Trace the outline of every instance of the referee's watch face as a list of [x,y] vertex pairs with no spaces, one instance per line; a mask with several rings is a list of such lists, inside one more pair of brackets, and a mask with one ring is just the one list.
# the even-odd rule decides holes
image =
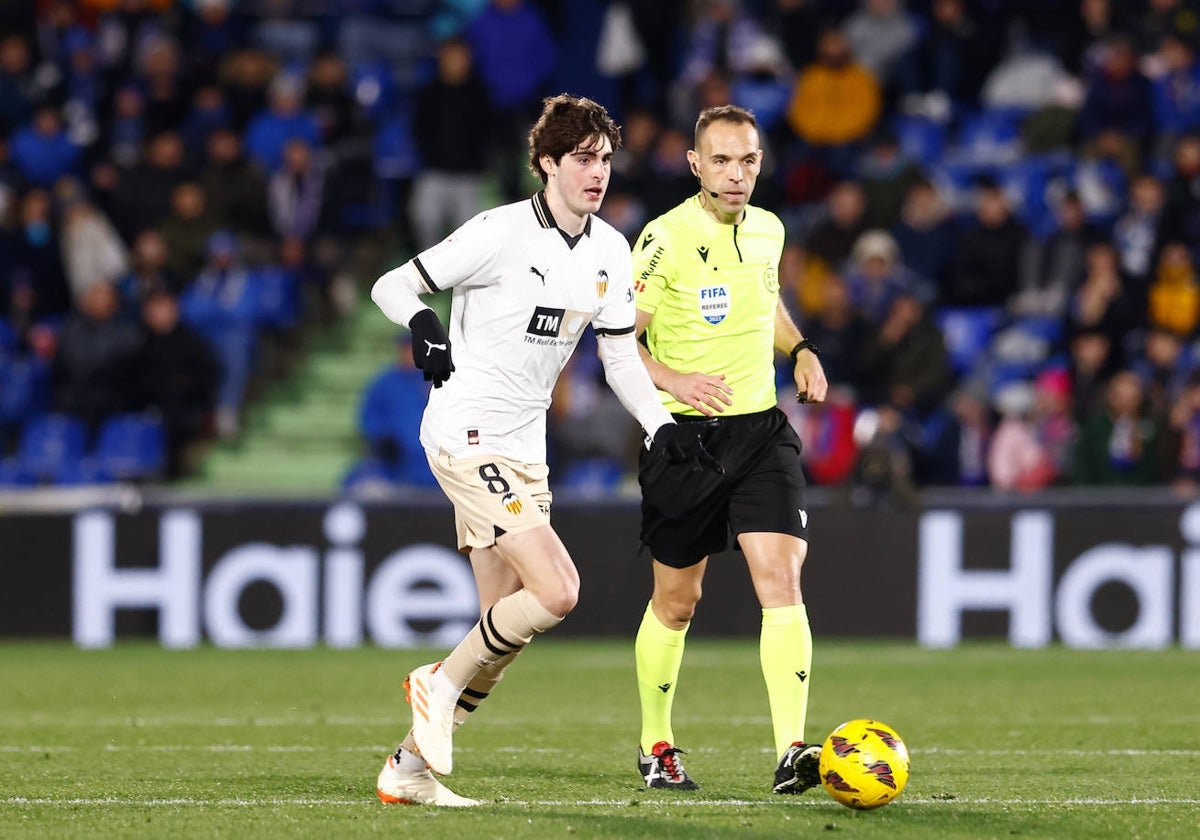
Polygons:
[[609,182],[613,152],[612,145],[607,137],[589,139],[555,163],[548,155],[543,158],[543,168],[550,175],[546,186],[552,209],[561,206],[578,219],[599,210]]
[[762,154],[756,129],[751,125],[719,120],[708,125],[698,140],[698,148],[689,152],[688,157],[698,174],[705,206],[713,217],[724,223],[739,223],[745,207],[750,201],[761,166]]

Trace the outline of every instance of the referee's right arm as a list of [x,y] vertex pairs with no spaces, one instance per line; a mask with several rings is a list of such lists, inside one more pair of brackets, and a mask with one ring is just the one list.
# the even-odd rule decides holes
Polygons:
[[[724,374],[711,374],[700,372],[679,372],[653,358],[645,343],[639,340],[638,345],[640,355],[652,381],[658,389],[667,392],[678,402],[696,409],[706,416],[713,416],[724,411],[725,407],[732,405],[732,391],[724,381]],[[636,336],[641,340],[654,315],[638,308],[635,325]]]

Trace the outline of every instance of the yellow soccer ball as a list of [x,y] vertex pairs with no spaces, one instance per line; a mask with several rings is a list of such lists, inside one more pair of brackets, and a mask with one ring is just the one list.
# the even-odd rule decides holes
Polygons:
[[907,746],[893,728],[876,720],[856,719],[838,725],[823,743],[819,764],[819,773],[824,788],[838,803],[854,809],[873,809],[885,805],[900,795],[909,778],[910,760]]

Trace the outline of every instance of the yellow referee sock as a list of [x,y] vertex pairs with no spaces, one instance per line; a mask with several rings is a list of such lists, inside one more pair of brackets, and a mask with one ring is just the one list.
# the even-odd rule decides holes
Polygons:
[[647,755],[658,741],[666,741],[675,744],[671,723],[671,712],[684,649],[687,627],[680,630],[673,630],[663,625],[648,604],[636,638],[635,656],[642,722],[640,745],[643,752]]
[[812,653],[812,638],[806,609],[803,604],[763,609],[760,642],[760,659],[767,690],[778,760],[792,743],[803,740],[809,689]]

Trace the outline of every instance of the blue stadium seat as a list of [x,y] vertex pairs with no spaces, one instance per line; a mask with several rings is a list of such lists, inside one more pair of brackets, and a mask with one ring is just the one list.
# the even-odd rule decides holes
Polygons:
[[1057,225],[1055,212],[1058,201],[1068,188],[1073,174],[1073,163],[1069,156],[1056,154],[1025,157],[1003,168],[1000,173],[1000,181],[1017,216],[1039,237],[1046,236],[1053,232]]
[[1025,112],[1008,109],[997,109],[964,116],[959,125],[955,144],[958,155],[977,163],[1004,164],[1017,159],[1020,153],[1020,124]]
[[25,488],[34,484],[21,472],[18,460],[14,458],[0,459],[0,489],[8,490]]
[[49,366],[39,358],[30,356],[0,358],[0,426],[16,427],[32,416],[48,412],[50,397],[50,375]]
[[893,120],[892,128],[901,149],[908,157],[927,165],[935,164],[941,159],[946,145],[946,128],[944,124],[923,116],[900,114]]
[[32,418],[25,424],[17,454],[18,468],[25,479],[35,483],[46,482],[55,482],[77,468],[85,453],[86,430],[82,420],[64,414],[50,414]]
[[998,307],[943,307],[934,312],[935,319],[942,331],[953,369],[960,374],[970,371],[977,361],[985,355],[991,339],[1003,317],[1003,310]]
[[1058,317],[1045,315],[1026,315],[1017,318],[1009,328],[1017,331],[1032,338],[1044,340],[1052,346],[1058,346],[1063,339],[1065,331],[1065,325],[1063,319]]
[[957,159],[955,160],[944,160],[928,168],[928,174],[947,204],[956,215],[963,218],[971,218],[973,214],[973,203],[977,180],[984,176],[995,177],[996,171],[994,167],[978,164],[968,160]]
[[166,461],[165,432],[161,420],[153,415],[132,413],[116,415],[106,420],[100,428],[94,452],[96,475],[115,480],[135,480],[152,478],[162,474]]

